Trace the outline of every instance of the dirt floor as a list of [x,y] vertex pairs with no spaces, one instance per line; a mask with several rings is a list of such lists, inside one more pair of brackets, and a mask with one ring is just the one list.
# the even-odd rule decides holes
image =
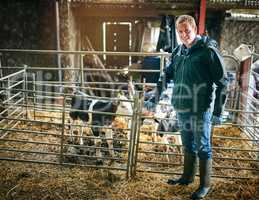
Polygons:
[[[34,164],[0,161],[0,200],[9,200],[13,199],[18,200],[38,199],[45,200],[66,200],[70,199],[85,200],[102,200],[106,199],[117,200],[125,199],[140,200],[152,199],[163,200],[171,200],[169,199],[180,200],[189,199],[191,193],[198,185],[198,176],[195,183],[189,186],[170,186],[165,183],[168,177],[167,175],[139,173],[134,179],[126,180],[124,172],[103,170],[101,169],[98,170],[82,168],[74,168],[46,165]],[[207,199],[224,200],[247,200],[249,199],[254,200],[259,199],[259,177],[249,180],[239,180],[213,179],[213,185],[212,190]]]

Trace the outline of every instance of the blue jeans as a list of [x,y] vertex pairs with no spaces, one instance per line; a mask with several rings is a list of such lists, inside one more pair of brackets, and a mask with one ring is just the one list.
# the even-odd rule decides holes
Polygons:
[[211,111],[207,111],[199,114],[187,113],[177,113],[178,120],[179,122],[179,126],[181,130],[181,136],[184,149],[184,151],[192,154],[196,154],[197,153],[200,159],[209,159],[212,157],[211,140],[211,115],[212,117]]

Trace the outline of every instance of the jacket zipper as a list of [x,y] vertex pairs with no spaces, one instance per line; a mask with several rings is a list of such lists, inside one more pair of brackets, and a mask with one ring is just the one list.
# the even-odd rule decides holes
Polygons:
[[181,78],[180,85],[181,83],[180,88],[179,95],[178,99],[179,97],[178,106],[179,108],[182,103],[181,98],[180,100],[180,95],[182,95],[182,90],[183,86],[182,88],[183,81],[183,77],[185,68],[185,62],[186,56],[184,56],[183,61],[181,67],[182,68],[181,73]]

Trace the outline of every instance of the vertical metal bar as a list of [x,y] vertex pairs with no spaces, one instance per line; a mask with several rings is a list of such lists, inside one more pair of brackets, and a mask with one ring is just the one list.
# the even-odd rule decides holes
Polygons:
[[143,107],[144,101],[144,88],[143,86],[143,91],[141,92],[143,92],[140,98],[140,101],[138,101],[137,118],[136,135],[135,145],[134,160],[133,165],[132,176],[135,176],[136,174],[137,165],[138,153],[139,142],[140,134],[141,118],[142,112],[141,112]]
[[[80,55],[80,73],[81,81],[80,79],[81,83],[81,88],[85,87],[84,86],[84,81],[85,83],[84,78],[84,62],[83,64],[84,55]],[[84,91],[83,88],[82,91]]]
[[25,65],[24,66],[24,89],[23,87],[24,96],[25,100],[24,98],[25,103],[24,101],[24,106],[26,106],[25,109],[25,115],[27,120],[28,118],[28,86],[27,82],[28,84],[27,77],[27,67],[29,66]]
[[164,62],[165,56],[163,55],[161,55],[160,66],[160,75],[163,75],[164,69]]
[[[61,48],[60,47],[60,29],[59,12],[59,0],[56,0],[55,6],[56,10],[56,33],[57,47],[58,52]],[[58,74],[60,85],[59,92],[62,92],[63,91],[63,87],[61,81],[62,83],[62,78],[61,61],[61,56],[59,52],[57,55],[57,58],[58,69]]]
[[[240,105],[241,91],[238,85],[238,90],[236,90],[236,95],[235,102],[236,100],[234,107],[234,109],[239,110],[240,110]],[[233,122],[236,123],[238,123],[238,120],[241,115],[240,114],[242,113],[238,112],[236,112],[233,114],[234,116]]]
[[63,150],[64,152],[64,141],[65,125],[65,111],[66,97],[64,93],[63,95],[62,114],[62,127],[61,138],[60,153],[60,164],[63,164],[64,157],[63,152],[64,154]]
[[7,88],[6,92],[8,101],[7,104],[9,104],[9,100],[11,96],[10,85],[11,87],[10,79],[8,76],[7,83]]
[[133,132],[134,130],[133,134],[132,151],[131,164],[132,162],[131,171],[131,177],[134,177],[135,173],[134,175],[134,171],[136,168],[136,161],[135,163],[136,157],[136,149],[137,145],[136,147],[137,142],[136,141],[138,137],[138,120],[139,106],[139,102],[138,100],[139,96],[139,92],[137,92],[137,95],[135,97],[135,106],[136,104],[135,109],[136,107],[135,112],[135,116],[134,120],[135,126]]
[[131,127],[130,134],[130,138],[128,151],[128,155],[127,170],[126,177],[129,178],[132,176],[132,160],[134,145],[134,139],[136,123],[137,109],[136,110],[137,104],[137,100],[136,96],[133,96],[133,101],[134,99],[133,106],[133,111]]
[[161,56],[160,65],[160,76],[164,77],[163,78],[162,83],[162,90],[164,90],[166,82],[164,74],[165,60],[165,56],[163,55]]
[[[0,53],[0,78],[4,77],[3,76],[3,72],[2,69],[3,71],[2,67],[2,63],[1,65],[2,61],[1,63],[2,57],[2,53]],[[2,83],[1,86],[2,88]]]
[[[253,71],[252,66],[252,65],[254,61],[255,46],[253,44],[252,46],[251,55],[250,70],[248,72],[248,96],[249,94],[249,89],[250,85],[254,82],[252,80],[254,79],[252,71]],[[254,108],[250,105],[247,104],[246,107],[247,107],[246,110],[250,111],[252,108],[252,110],[255,109],[256,112],[256,108]],[[249,117],[251,121],[250,121],[252,126],[254,122],[255,123],[256,123],[253,119],[253,114],[251,113]],[[256,131],[256,130],[257,129],[253,128],[255,135],[251,137],[253,138],[251,139],[255,139]],[[254,99],[252,99],[248,101],[253,101],[251,102],[249,103],[253,104]],[[255,89],[256,89],[256,86],[254,90],[253,88],[252,94],[250,95],[253,95]],[[256,114],[255,117],[256,119]],[[246,132],[248,132],[247,130]]]
[[35,108],[36,104],[36,88],[35,79],[35,75],[33,72],[32,76],[32,80],[33,84],[32,83],[33,95],[33,119],[36,120],[36,112]]
[[[241,88],[240,81],[241,81],[239,77],[240,77],[240,72],[239,68],[241,67],[239,61],[238,63],[237,59],[233,58],[237,63],[238,64],[235,71],[236,71],[235,80],[235,86],[233,104],[233,109],[239,110],[240,108],[240,102],[241,92]],[[236,112],[232,114],[234,115],[233,122],[236,123],[238,122],[239,115],[239,112]]]
[[[1,63],[3,63],[1,61],[2,57],[2,53],[0,53],[0,78],[4,77],[3,76],[3,72],[2,65]],[[4,81],[0,81],[0,87],[2,91],[4,88]]]

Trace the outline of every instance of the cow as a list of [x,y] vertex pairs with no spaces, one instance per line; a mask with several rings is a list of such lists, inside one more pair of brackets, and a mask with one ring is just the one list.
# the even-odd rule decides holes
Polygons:
[[[94,140],[94,144],[96,148],[97,164],[102,164],[102,160],[100,159],[102,155],[100,147],[101,145],[101,136],[104,132],[105,138],[107,141],[109,152],[112,157],[114,157],[113,144],[113,136],[112,123],[115,118],[115,113],[125,115],[132,115],[133,111],[132,105],[124,95],[120,95],[116,101],[108,100],[96,100],[91,97],[80,91],[76,91],[72,97],[71,104],[71,110],[69,115],[72,120],[72,127],[70,131],[71,138],[73,138],[74,133],[74,127],[78,120],[85,126],[87,125],[91,125],[90,131],[92,135],[96,137]],[[80,128],[80,135],[79,144],[82,145],[84,144],[83,137],[83,131],[81,126]],[[97,113],[101,111],[103,113]],[[104,126],[107,128],[102,128]],[[92,127],[97,126],[99,127]]]

